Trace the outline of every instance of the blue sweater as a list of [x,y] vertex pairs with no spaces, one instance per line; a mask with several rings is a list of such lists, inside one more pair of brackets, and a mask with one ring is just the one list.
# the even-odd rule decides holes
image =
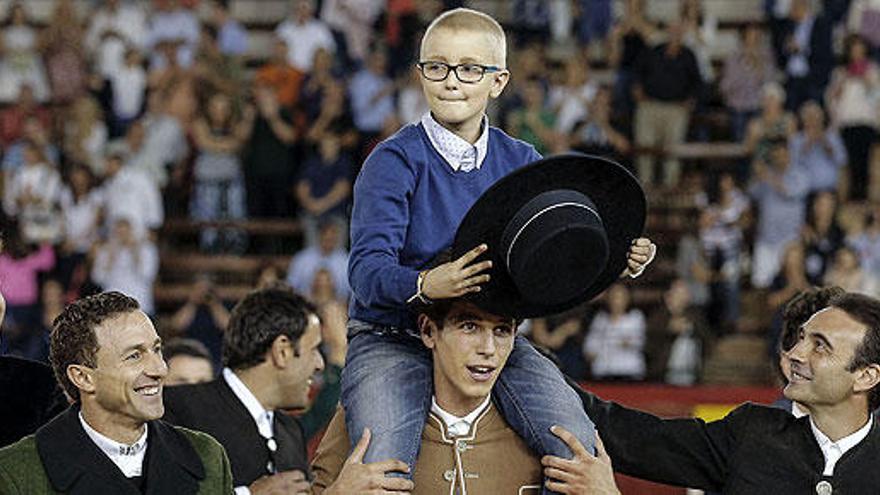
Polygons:
[[353,295],[349,310],[350,318],[384,326],[415,329],[414,315],[406,308],[406,301],[415,293],[417,276],[440,252],[450,247],[461,220],[480,195],[498,180],[514,170],[541,157],[531,145],[510,137],[497,128],[490,127],[486,157],[480,169],[467,172],[455,172],[432,146],[422,124],[411,124],[404,127],[393,136],[379,144],[367,158],[355,183],[351,227],[351,249],[348,272]]

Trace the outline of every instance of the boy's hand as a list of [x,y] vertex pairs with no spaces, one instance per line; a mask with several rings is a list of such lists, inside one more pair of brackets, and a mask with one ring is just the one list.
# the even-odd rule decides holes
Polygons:
[[383,494],[390,493],[403,495],[409,494],[413,487],[413,482],[405,478],[385,476],[389,472],[409,473],[409,468],[407,464],[399,460],[393,459],[378,462],[363,464],[363,457],[368,447],[371,436],[370,429],[365,429],[363,435],[350,456],[345,462],[336,480],[324,491],[324,495],[373,494]]
[[627,276],[635,278],[641,275],[644,270],[653,260],[656,254],[657,248],[655,244],[646,238],[639,238],[632,242],[630,249],[627,256],[627,267],[621,276]]
[[480,284],[487,283],[491,277],[487,274],[480,274],[492,267],[492,262],[487,260],[477,263],[471,263],[488,249],[488,245],[482,244],[463,255],[458,259],[441,265],[427,272],[423,280],[422,293],[430,299],[447,299],[461,296],[468,293],[480,291]]
[[564,494],[585,494],[620,495],[614,479],[611,461],[597,432],[596,437],[597,456],[590,455],[575,436],[560,426],[555,426],[551,431],[566,443],[575,455],[570,460],[554,456],[544,456],[541,460],[544,467],[544,473],[548,480],[545,484],[545,488]]

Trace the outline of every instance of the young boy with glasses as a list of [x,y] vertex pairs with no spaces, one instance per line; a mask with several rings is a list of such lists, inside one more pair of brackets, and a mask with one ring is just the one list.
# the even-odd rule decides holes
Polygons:
[[[541,158],[534,148],[489,125],[485,112],[490,99],[498,98],[508,82],[505,33],[498,23],[485,13],[462,8],[440,14],[427,29],[422,40],[418,70],[430,111],[416,124],[410,124],[376,147],[366,160],[354,188],[349,275],[354,296],[349,311],[349,350],[342,378],[342,399],[350,439],[357,440],[368,427],[373,435],[364,463],[396,458],[414,468],[425,418],[432,407],[432,358],[420,342],[414,314],[407,308],[407,302],[456,298],[478,290],[487,280],[491,261],[477,261],[490,247],[480,244],[460,258],[427,270],[429,263],[450,246],[460,221],[479,196],[498,180],[522,166]],[[551,362],[536,352],[524,339],[518,339],[504,370],[500,374],[494,397],[506,420],[536,453],[571,457],[568,447],[548,429],[555,423],[576,434],[581,443],[593,452],[594,430],[577,397]],[[654,248],[648,239],[638,239],[629,252],[628,271],[638,274],[650,260]],[[495,372],[474,364],[457,371],[476,383],[491,378]],[[525,390],[541,390],[542,394],[527,394]]]

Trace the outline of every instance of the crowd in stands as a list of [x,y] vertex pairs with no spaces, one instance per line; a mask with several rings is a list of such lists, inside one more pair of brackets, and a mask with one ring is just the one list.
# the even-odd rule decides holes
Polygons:
[[[234,301],[219,297],[211,273],[196,274],[187,298],[169,312],[153,300],[163,255],[186,249],[162,237],[168,218],[197,221],[198,239],[191,251],[213,255],[283,255],[290,258],[287,273],[277,264],[263,264],[254,286],[281,279],[322,307],[343,315],[348,298],[346,238],[352,187],[361,163],[376,144],[428,111],[414,70],[421,31],[439,12],[470,1],[291,0],[287,16],[278,19],[264,53],[252,50],[254,29],[235,18],[232,0],[53,1],[51,16],[35,22],[28,2],[10,2],[0,29],[0,155],[2,159],[3,250],[0,256],[0,287],[9,305],[0,351],[44,361],[47,356],[47,331],[65,303],[100,290],[119,290],[137,299],[144,311],[158,319],[161,334],[195,339],[174,346],[177,361],[205,360],[219,370],[221,336]],[[712,51],[722,28],[702,0],[681,0],[673,20],[652,18],[644,0],[510,1],[487,4],[509,9],[511,84],[491,111],[490,122],[547,154],[576,150],[616,157],[640,177],[652,202],[666,194],[682,195],[693,209],[674,239],[663,239],[660,257],[675,266],[673,278],[654,305],[640,305],[633,294],[642,282],[621,282],[598,301],[563,315],[529,322],[522,327],[535,342],[554,350],[568,373],[577,378],[662,381],[683,386],[700,382],[702,364],[716,339],[739,330],[745,291],[760,291],[771,313],[799,291],[813,285],[833,285],[880,297],[880,155],[875,149],[880,125],[880,3],[869,0],[765,0],[763,20],[738,24],[738,48],[718,58]],[[728,166],[692,167],[676,153],[677,145],[693,141],[735,143],[739,152]],[[293,246],[250,235],[241,222],[266,218],[298,221],[302,239]],[[775,349],[779,322],[768,322],[768,348]],[[647,230],[652,240],[668,234]]]

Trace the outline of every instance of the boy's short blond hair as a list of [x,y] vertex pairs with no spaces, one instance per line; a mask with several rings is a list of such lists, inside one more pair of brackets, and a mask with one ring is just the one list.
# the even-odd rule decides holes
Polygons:
[[500,24],[488,14],[468,8],[457,8],[445,12],[436,17],[427,28],[422,38],[421,46],[424,46],[424,42],[435,29],[442,28],[453,30],[465,30],[488,35],[495,46],[494,51],[497,56],[496,64],[502,68],[506,68],[506,55],[507,49],[506,36]]

